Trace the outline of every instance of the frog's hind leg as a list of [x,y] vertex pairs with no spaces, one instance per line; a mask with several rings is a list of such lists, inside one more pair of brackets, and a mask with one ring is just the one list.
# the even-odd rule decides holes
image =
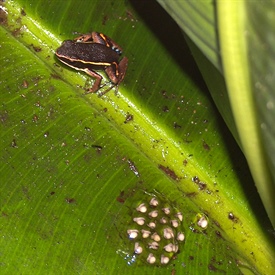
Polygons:
[[98,91],[99,90],[102,79],[102,76],[95,72],[91,70],[87,69],[83,70],[89,75],[94,78],[95,78],[95,80],[92,87],[88,89],[88,92],[87,90],[86,94],[90,93],[94,93]]

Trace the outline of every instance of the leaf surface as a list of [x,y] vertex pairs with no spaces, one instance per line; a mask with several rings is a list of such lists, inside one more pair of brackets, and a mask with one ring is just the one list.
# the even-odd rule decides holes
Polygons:
[[[5,273],[27,273],[64,272],[104,274],[127,273],[130,269],[132,274],[165,274],[175,272],[189,274],[206,274],[216,271],[238,274],[240,266],[254,272],[268,273],[272,267],[273,244],[268,239],[263,225],[270,226],[255,189],[248,183],[252,180],[242,155],[219,116],[182,39],[178,44],[167,45],[155,27],[156,22],[144,13],[136,13],[145,9],[143,4],[118,3],[114,8],[111,2],[70,1],[42,2],[8,2],[2,10],[3,18],[1,29],[1,85],[3,89],[1,96],[1,182],[1,228],[3,253],[1,257],[1,263]],[[79,33],[86,33],[92,30],[102,31],[123,46],[124,53],[130,60],[126,77],[117,94],[112,91],[99,98],[96,94],[83,95],[83,87],[87,76],[61,65],[54,56],[54,51],[64,39],[72,39]],[[155,195],[163,205],[182,212],[184,219],[180,227],[185,235],[185,241],[179,244],[179,252],[169,265],[147,263],[148,248],[144,245],[145,253],[137,257],[134,253],[134,242],[128,239],[127,230],[136,225],[133,221],[137,206],[142,202],[147,203]],[[203,231],[197,224],[197,218],[202,215],[208,218],[208,227]],[[167,15],[155,5],[147,7],[157,11],[164,19]],[[176,28],[172,20],[165,28]],[[156,255],[159,260],[163,252],[159,250]]]

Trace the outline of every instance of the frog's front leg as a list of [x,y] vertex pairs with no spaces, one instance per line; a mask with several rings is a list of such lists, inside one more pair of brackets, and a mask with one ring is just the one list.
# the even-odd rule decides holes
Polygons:
[[112,83],[116,85],[117,86],[122,82],[125,76],[128,65],[128,59],[129,58],[125,57],[117,64],[116,62],[113,63],[105,69],[105,71]]
[[128,64],[128,59],[127,57],[123,57],[119,64],[118,68],[119,74],[119,79],[117,85],[119,85],[123,80],[125,76],[127,70]]
[[98,91],[99,90],[102,78],[102,76],[95,72],[91,70],[89,70],[88,68],[83,70],[85,71],[85,72],[92,77],[96,79],[95,80],[92,87],[88,89],[88,92],[87,90],[86,94],[90,93],[94,93]]

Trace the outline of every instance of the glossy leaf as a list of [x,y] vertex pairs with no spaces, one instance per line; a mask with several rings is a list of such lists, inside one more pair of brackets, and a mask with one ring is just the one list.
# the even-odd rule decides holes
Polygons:
[[[266,233],[266,228],[270,225],[254,188],[248,183],[252,181],[242,155],[219,116],[183,41],[176,36],[168,42],[149,11],[157,12],[163,18],[167,19],[166,30],[175,30],[175,25],[157,5],[136,2],[116,3],[105,1],[76,1],[39,2],[18,1],[8,3],[2,8],[1,45],[1,85],[3,89],[1,96],[1,179],[1,245],[4,249],[0,260],[5,273],[64,273],[105,274],[125,273],[138,274],[162,274],[173,273],[206,274],[214,271],[238,274],[239,268],[268,274],[272,269],[274,248]],[[64,39],[74,38],[79,33],[86,33],[92,30],[102,31],[123,46],[124,53],[130,60],[127,75],[117,94],[112,91],[99,98],[96,94],[83,95],[86,76],[62,65],[54,56],[54,51]],[[147,254],[140,256],[133,255],[134,243],[128,238],[127,230],[132,229],[137,207],[141,203],[147,203],[154,195],[167,208],[183,212],[182,230],[186,240],[178,245],[180,250],[170,264],[147,264]],[[203,229],[196,224],[201,217],[207,217],[208,229]],[[156,253],[159,261],[162,251]]]
[[[159,1],[171,14],[190,38],[189,44],[217,106],[243,151],[247,160],[256,185],[270,219],[274,226],[275,222],[274,163],[273,121],[274,117],[272,105],[274,94],[271,75],[273,74],[274,55],[271,49],[274,38],[273,24],[274,14],[274,3],[270,2],[262,5],[260,9],[258,5],[253,2],[239,1],[217,1],[216,5],[209,1],[201,1],[171,2]],[[202,51],[198,51],[197,47]]]

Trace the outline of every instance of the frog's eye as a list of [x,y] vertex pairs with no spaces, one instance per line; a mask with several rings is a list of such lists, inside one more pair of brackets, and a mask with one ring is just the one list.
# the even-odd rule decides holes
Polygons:
[[112,46],[112,50],[114,50],[117,54],[121,55],[122,53],[122,51],[118,48],[114,46]]

